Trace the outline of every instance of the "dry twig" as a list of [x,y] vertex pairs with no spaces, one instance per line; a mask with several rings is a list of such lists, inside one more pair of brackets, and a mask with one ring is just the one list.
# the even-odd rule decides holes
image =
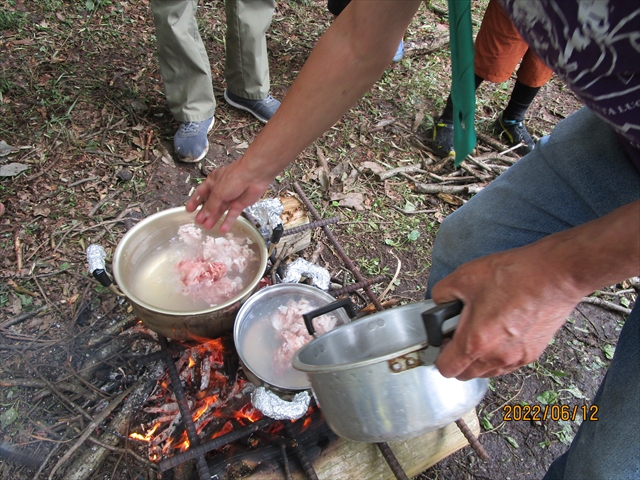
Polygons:
[[596,297],[584,297],[581,301],[581,303],[588,303],[621,313],[625,315],[630,315],[631,309],[616,304]]
[[397,266],[396,271],[393,277],[383,292],[380,294],[379,299],[382,302],[384,298],[391,288],[396,280],[401,270],[402,261],[401,263],[401,261],[390,249],[390,253],[396,258],[397,262]]
[[122,189],[119,189],[107,195],[94,206],[88,216],[91,217],[95,215],[95,214],[103,205],[112,200],[119,195],[122,191]]
[[84,442],[91,434],[95,428],[97,428],[111,413],[124,399],[133,389],[135,387],[131,387],[120,394],[90,423],[78,440],[63,456],[54,467],[51,471],[49,476],[49,480],[52,480],[55,473],[71,456]]
[[432,184],[416,183],[416,192],[420,193],[431,194],[445,193],[452,194],[457,194],[466,193],[475,194],[482,190],[484,186],[479,184],[461,185],[436,185]]

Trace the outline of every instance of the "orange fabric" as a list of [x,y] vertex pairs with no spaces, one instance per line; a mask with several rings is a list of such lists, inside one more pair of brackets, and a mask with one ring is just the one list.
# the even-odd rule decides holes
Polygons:
[[552,77],[552,70],[545,64],[531,51],[501,7],[497,0],[490,0],[475,42],[475,49],[474,66],[475,74],[488,81],[495,83],[500,83],[509,79],[520,61],[522,62],[517,72],[517,77],[520,82],[529,87],[541,87]]

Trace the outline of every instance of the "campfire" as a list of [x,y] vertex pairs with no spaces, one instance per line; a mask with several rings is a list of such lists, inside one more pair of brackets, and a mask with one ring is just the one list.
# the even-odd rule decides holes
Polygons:
[[[332,439],[333,443],[346,443],[331,432],[322,418],[321,410],[312,403],[303,418],[295,422],[288,420],[275,420],[266,416],[252,404],[251,394],[257,388],[244,373],[232,338],[225,336],[193,345],[172,342],[149,331],[149,335],[155,335],[162,347],[162,356],[167,370],[146,400],[135,425],[129,433],[129,440],[146,444],[148,460],[159,465],[160,472],[173,468],[195,458],[200,478],[210,478],[213,467],[217,469],[218,478],[233,478],[224,476],[248,468],[241,458],[254,457],[254,453],[262,448],[266,452],[261,460],[254,462],[254,466],[267,460],[283,468],[288,479],[291,471],[287,450],[294,451],[300,465],[308,478],[318,478],[300,439],[305,431],[310,431],[311,447],[317,446],[320,437],[324,446],[320,451],[327,449],[327,439]],[[318,219],[308,227],[299,226],[288,233],[299,233],[313,227],[321,226],[344,262],[358,282],[333,291],[335,296],[348,294],[362,288],[372,301],[363,311],[380,311],[383,307],[369,287],[383,278],[364,279],[326,226],[329,222]],[[388,444],[377,444],[384,459],[396,478],[408,478]],[[464,435],[481,454],[482,449],[462,418],[458,424]],[[260,281],[260,288],[270,284],[277,278],[275,270],[279,265],[273,264],[270,274]],[[296,191],[314,216],[319,217],[301,191]],[[239,458],[240,468],[234,462],[226,461],[230,457]],[[273,458],[274,446],[279,453]]]
[[[223,337],[184,349],[177,354],[174,364],[180,383],[178,389],[182,391],[190,417],[185,422],[178,398],[183,395],[176,395],[171,381],[170,368],[160,380],[142,408],[140,422],[129,434],[129,439],[147,445],[147,455],[150,461],[160,464],[161,470],[176,466],[189,459],[180,460],[179,453],[189,451],[191,445],[186,424],[192,423],[200,443],[204,445],[216,439],[222,438],[218,454],[222,455],[218,462],[227,457],[225,450],[235,452],[239,449],[254,450],[261,445],[278,445],[285,441],[288,426],[264,417],[252,404],[250,394],[255,388],[238,367],[238,357],[231,338]],[[313,423],[324,424],[318,408],[311,406],[304,418],[297,423],[299,431],[306,431]],[[244,446],[231,445],[236,438],[234,432],[247,436],[251,426],[266,426],[257,436],[253,437]],[[322,424],[321,430],[326,435],[329,428]],[[266,458],[271,454],[267,451]]]
[[[222,339],[215,339],[183,351],[176,362],[177,368],[197,434],[202,440],[206,441],[231,432],[238,426],[245,426],[262,418],[262,414],[253,407],[247,395],[254,388],[249,381],[238,377],[236,372],[225,371],[226,358],[236,354],[230,351],[230,345],[225,346]],[[174,453],[187,450],[190,445],[176,398],[170,386],[171,382],[167,373],[147,400],[143,411],[151,416],[152,420],[140,425],[140,430],[130,434],[131,439],[148,443],[149,447],[148,457],[152,461],[157,461]]]

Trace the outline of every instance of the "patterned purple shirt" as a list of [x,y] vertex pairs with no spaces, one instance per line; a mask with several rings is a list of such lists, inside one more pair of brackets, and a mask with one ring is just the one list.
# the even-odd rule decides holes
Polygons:
[[527,43],[556,73],[589,108],[612,125],[636,167],[640,170],[640,2],[636,0],[501,0],[502,5]]

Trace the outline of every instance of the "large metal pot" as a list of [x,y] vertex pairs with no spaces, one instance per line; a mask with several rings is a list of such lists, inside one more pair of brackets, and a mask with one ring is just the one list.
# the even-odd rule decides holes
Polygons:
[[456,327],[461,306],[448,304],[436,307],[433,301],[426,300],[373,314],[322,335],[298,350],[292,361],[294,368],[308,374],[315,395],[327,422],[334,432],[345,438],[357,441],[374,443],[405,439],[438,429],[461,417],[466,412],[477,405],[487,391],[488,379],[475,379],[464,382],[442,376],[434,365],[444,335],[451,334]]
[[[238,217],[229,232],[238,237],[249,239],[258,258],[250,264],[251,272],[243,290],[230,299],[214,306],[190,308],[174,308],[170,306],[158,307],[144,289],[150,287],[144,282],[138,285],[141,265],[146,265],[150,261],[156,262],[160,271],[166,258],[162,257],[166,247],[176,237],[179,226],[195,222],[195,213],[188,213],[184,207],[178,207],[156,213],[142,220],[126,233],[116,248],[113,258],[113,271],[115,279],[120,289],[129,300],[135,312],[148,328],[167,337],[179,340],[193,340],[202,341],[218,337],[222,334],[232,330],[236,315],[241,306],[256,289],[265,272],[267,261],[267,251],[264,239],[255,227],[243,217]],[[202,230],[205,235],[220,236],[215,227],[209,230]]]
[[[310,304],[309,312],[333,303],[335,300],[332,296],[316,287],[297,283],[283,283],[261,289],[245,302],[238,313],[234,327],[234,343],[247,377],[257,386],[263,386],[283,396],[310,389],[311,385],[307,375],[294,369],[290,366],[283,369],[274,369],[275,357],[283,346],[283,340],[278,334],[272,323],[274,316],[291,302],[297,303],[304,300]],[[349,318],[341,309],[331,313],[337,326],[349,323]]]

